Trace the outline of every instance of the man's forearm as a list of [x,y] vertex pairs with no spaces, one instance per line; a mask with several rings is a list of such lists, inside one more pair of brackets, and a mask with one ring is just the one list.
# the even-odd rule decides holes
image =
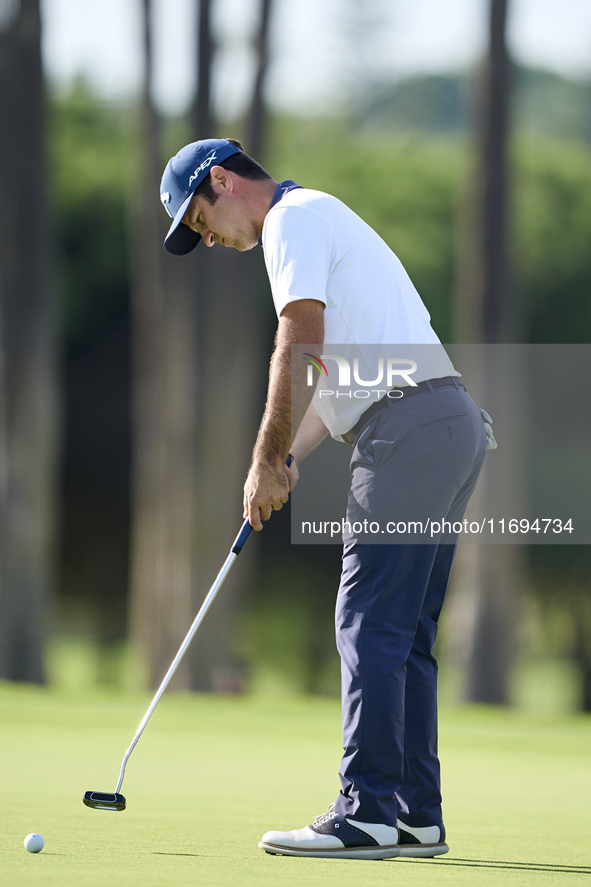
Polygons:
[[276,337],[276,345],[271,364],[267,402],[253,454],[253,460],[276,466],[283,465],[290,450],[290,445],[311,403],[314,387],[307,385],[307,363],[299,360],[292,368],[292,344],[318,345],[320,352],[324,334],[322,309],[321,302],[304,302],[294,303],[291,312],[281,316]]

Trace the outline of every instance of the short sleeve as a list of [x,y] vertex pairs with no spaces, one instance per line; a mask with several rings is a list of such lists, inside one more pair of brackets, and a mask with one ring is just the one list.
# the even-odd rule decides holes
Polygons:
[[315,299],[327,305],[327,285],[330,271],[333,248],[333,234],[331,225],[315,212],[303,207],[280,205],[270,211],[265,222],[263,233],[263,245],[266,265],[276,310],[278,317],[289,302],[304,299]]

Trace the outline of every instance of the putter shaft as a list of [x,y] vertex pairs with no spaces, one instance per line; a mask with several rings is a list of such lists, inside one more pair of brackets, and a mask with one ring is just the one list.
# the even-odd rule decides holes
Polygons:
[[124,756],[116,789],[114,794],[119,794],[123,781],[127,762],[140,737],[163,693],[175,672],[201,623],[217,594],[248,537],[252,530],[248,520],[245,520],[228,556],[204,601],[166,674],[138,728],[132,742],[126,752]]

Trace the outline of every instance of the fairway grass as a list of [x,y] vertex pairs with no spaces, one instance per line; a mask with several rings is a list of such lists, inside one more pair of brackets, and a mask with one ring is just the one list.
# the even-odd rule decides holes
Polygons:
[[[0,684],[0,746],[1,774],[0,883],[3,887],[94,885],[163,885],[213,887],[348,885],[579,885],[591,884],[591,717],[541,714],[473,707],[446,709],[441,714],[440,748],[443,768],[444,812],[451,853],[437,860],[396,860],[376,862],[289,858],[266,855],[256,846],[264,830],[300,828],[331,804],[338,790],[337,768],[340,755],[339,706],[334,700],[165,695],[129,762],[123,789],[129,807],[122,813],[92,811],[81,804],[84,790],[114,791],[123,755],[148,704],[149,696],[85,694],[75,695]],[[37,856],[25,852],[23,838],[35,830],[45,837],[45,849]]]

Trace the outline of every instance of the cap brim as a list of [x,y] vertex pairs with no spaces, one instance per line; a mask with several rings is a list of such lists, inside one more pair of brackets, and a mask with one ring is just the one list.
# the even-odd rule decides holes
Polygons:
[[177,212],[164,241],[164,248],[171,254],[178,256],[188,255],[197,245],[201,239],[201,235],[195,232],[182,222],[185,213],[193,196],[194,191],[185,200]]

